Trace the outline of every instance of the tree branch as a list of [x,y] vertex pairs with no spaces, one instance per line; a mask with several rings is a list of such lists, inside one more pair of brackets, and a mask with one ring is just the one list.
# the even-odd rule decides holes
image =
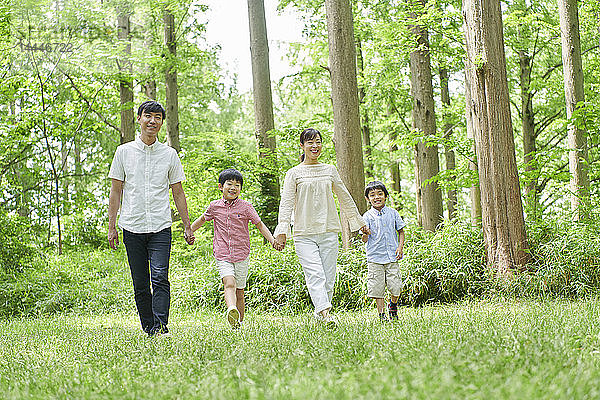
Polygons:
[[[109,121],[98,111],[92,107],[90,103],[85,97],[79,89],[75,83],[71,76],[64,71],[60,69],[58,70],[70,81],[71,85],[76,92],[79,96],[94,113],[108,126],[120,133],[121,132],[120,128],[113,124]],[[106,86],[106,82],[104,82],[102,88]],[[98,92],[97,92],[93,99],[97,97]]]
[[[54,176],[50,176],[50,177],[43,179],[37,181],[35,185],[24,188],[16,194],[8,198],[4,199],[4,204],[14,200],[19,196],[30,191],[39,189],[42,186],[47,183],[55,180]],[[85,177],[97,177],[105,174],[101,172],[96,173],[85,173],[75,174],[77,173],[70,174],[66,174],[59,177],[59,181],[62,178]]]

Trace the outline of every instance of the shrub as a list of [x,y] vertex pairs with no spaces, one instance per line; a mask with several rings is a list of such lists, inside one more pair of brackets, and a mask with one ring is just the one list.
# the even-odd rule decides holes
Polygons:
[[477,296],[482,294],[486,289],[488,283],[485,271],[485,253],[481,231],[468,224],[450,224],[435,232],[426,232],[418,228],[407,232],[407,244],[400,265],[404,286],[400,298],[403,303],[415,305],[438,301],[446,302],[458,300],[466,296]]
[[107,223],[104,217],[92,216],[86,216],[80,213],[64,218],[65,226],[64,228],[63,243],[65,247],[78,248],[82,246],[94,248],[103,248],[107,242],[106,227]]
[[366,297],[367,291],[367,287],[366,283],[367,277],[367,266],[365,254],[364,245],[360,239],[354,242],[353,247],[346,251],[340,251],[337,266],[337,278],[334,290],[334,297],[332,302],[336,308],[351,309],[359,309],[371,304],[371,300]]
[[23,271],[26,266],[30,265],[36,253],[35,241],[35,237],[37,229],[30,223],[29,219],[21,217],[8,215],[4,209],[0,208],[0,235],[3,239],[2,246],[0,246],[0,271],[9,272],[16,272]]
[[38,259],[28,268],[22,272],[5,272],[0,275],[0,317],[22,315],[49,314],[73,310],[89,312],[128,310],[132,310],[133,300],[129,271],[123,250],[117,252],[103,251],[70,252],[59,256],[48,256],[44,259]]
[[[467,224],[450,224],[433,234],[414,227],[406,228],[405,257],[399,262],[404,285],[400,298],[403,303],[414,305],[435,302],[452,302],[468,297],[490,296],[561,297],[576,298],[600,291],[600,242],[594,223],[576,224],[547,221],[528,228],[532,261],[527,272],[514,274],[511,280],[500,283],[486,273],[483,239],[480,230]],[[68,250],[63,256],[51,255],[31,259],[28,269],[0,269],[0,317],[54,313],[72,310],[88,312],[134,311],[135,307],[131,279],[123,245],[117,250]],[[281,310],[296,312],[312,309],[302,270],[291,242],[282,253],[262,243],[262,237],[253,231],[246,300],[248,308],[256,311]],[[200,308],[224,308],[222,286],[214,265],[211,242],[204,236],[193,246],[185,245],[179,228],[174,228],[174,244],[172,249],[170,273],[173,308],[189,310]],[[366,298],[366,263],[363,245],[359,240],[351,250],[340,252],[333,304],[336,309],[357,309],[370,306],[371,301]]]
[[[303,273],[292,246],[288,245],[284,251],[278,252],[267,246],[257,241],[252,246],[250,257],[246,293],[246,306],[254,310],[282,310],[299,311],[307,308],[310,304],[308,293],[305,286]],[[184,254],[193,250],[178,247],[173,254],[179,261],[176,269],[172,275],[173,285],[178,289],[176,304],[181,307],[211,307],[224,307],[222,283],[218,276],[211,250],[203,249],[196,251],[197,256],[191,259]]]
[[507,294],[521,296],[536,297],[559,296],[572,298],[585,296],[593,293],[597,293],[600,289],[600,239],[597,233],[597,226],[592,220],[585,223],[577,223],[566,221],[546,220],[527,227],[532,260],[526,272],[516,275],[515,280],[504,290]]

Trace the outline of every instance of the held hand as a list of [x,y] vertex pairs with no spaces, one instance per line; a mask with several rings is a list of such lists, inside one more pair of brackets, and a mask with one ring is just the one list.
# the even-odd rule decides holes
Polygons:
[[371,230],[369,229],[367,225],[365,225],[361,227],[360,230],[361,231],[363,235],[367,235],[367,236],[371,234]]
[[402,247],[398,247],[395,252],[397,259],[398,260],[402,259],[403,255],[403,251]]
[[283,250],[285,248],[286,240],[286,235],[284,234],[279,234],[275,239],[274,244],[273,242],[273,247],[279,251]]
[[192,245],[194,243],[195,239],[194,233],[193,232],[190,226],[189,226],[184,229],[184,238],[188,245]]
[[116,228],[109,228],[108,231],[108,239],[110,248],[115,249],[117,249],[119,242],[118,236],[118,232]]

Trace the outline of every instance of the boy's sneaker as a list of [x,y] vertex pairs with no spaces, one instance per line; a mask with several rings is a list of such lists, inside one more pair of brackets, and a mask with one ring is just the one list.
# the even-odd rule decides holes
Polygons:
[[227,320],[233,329],[236,329],[240,327],[240,314],[236,307],[232,307],[230,308],[229,308],[226,314]]
[[398,312],[397,303],[393,303],[390,301],[388,308],[389,315],[391,320],[398,320]]
[[386,323],[390,321],[385,312],[381,313],[379,315],[380,322],[385,323]]

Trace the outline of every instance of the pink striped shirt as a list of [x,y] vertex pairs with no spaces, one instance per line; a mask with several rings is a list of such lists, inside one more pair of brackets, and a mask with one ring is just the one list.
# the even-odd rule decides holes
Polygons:
[[237,262],[245,260],[248,256],[250,251],[249,228],[248,223],[250,220],[255,226],[262,222],[254,208],[249,202],[238,198],[231,203],[229,203],[223,199],[215,200],[210,203],[204,214],[205,221],[214,220],[214,228],[213,253],[216,259],[220,261]]

